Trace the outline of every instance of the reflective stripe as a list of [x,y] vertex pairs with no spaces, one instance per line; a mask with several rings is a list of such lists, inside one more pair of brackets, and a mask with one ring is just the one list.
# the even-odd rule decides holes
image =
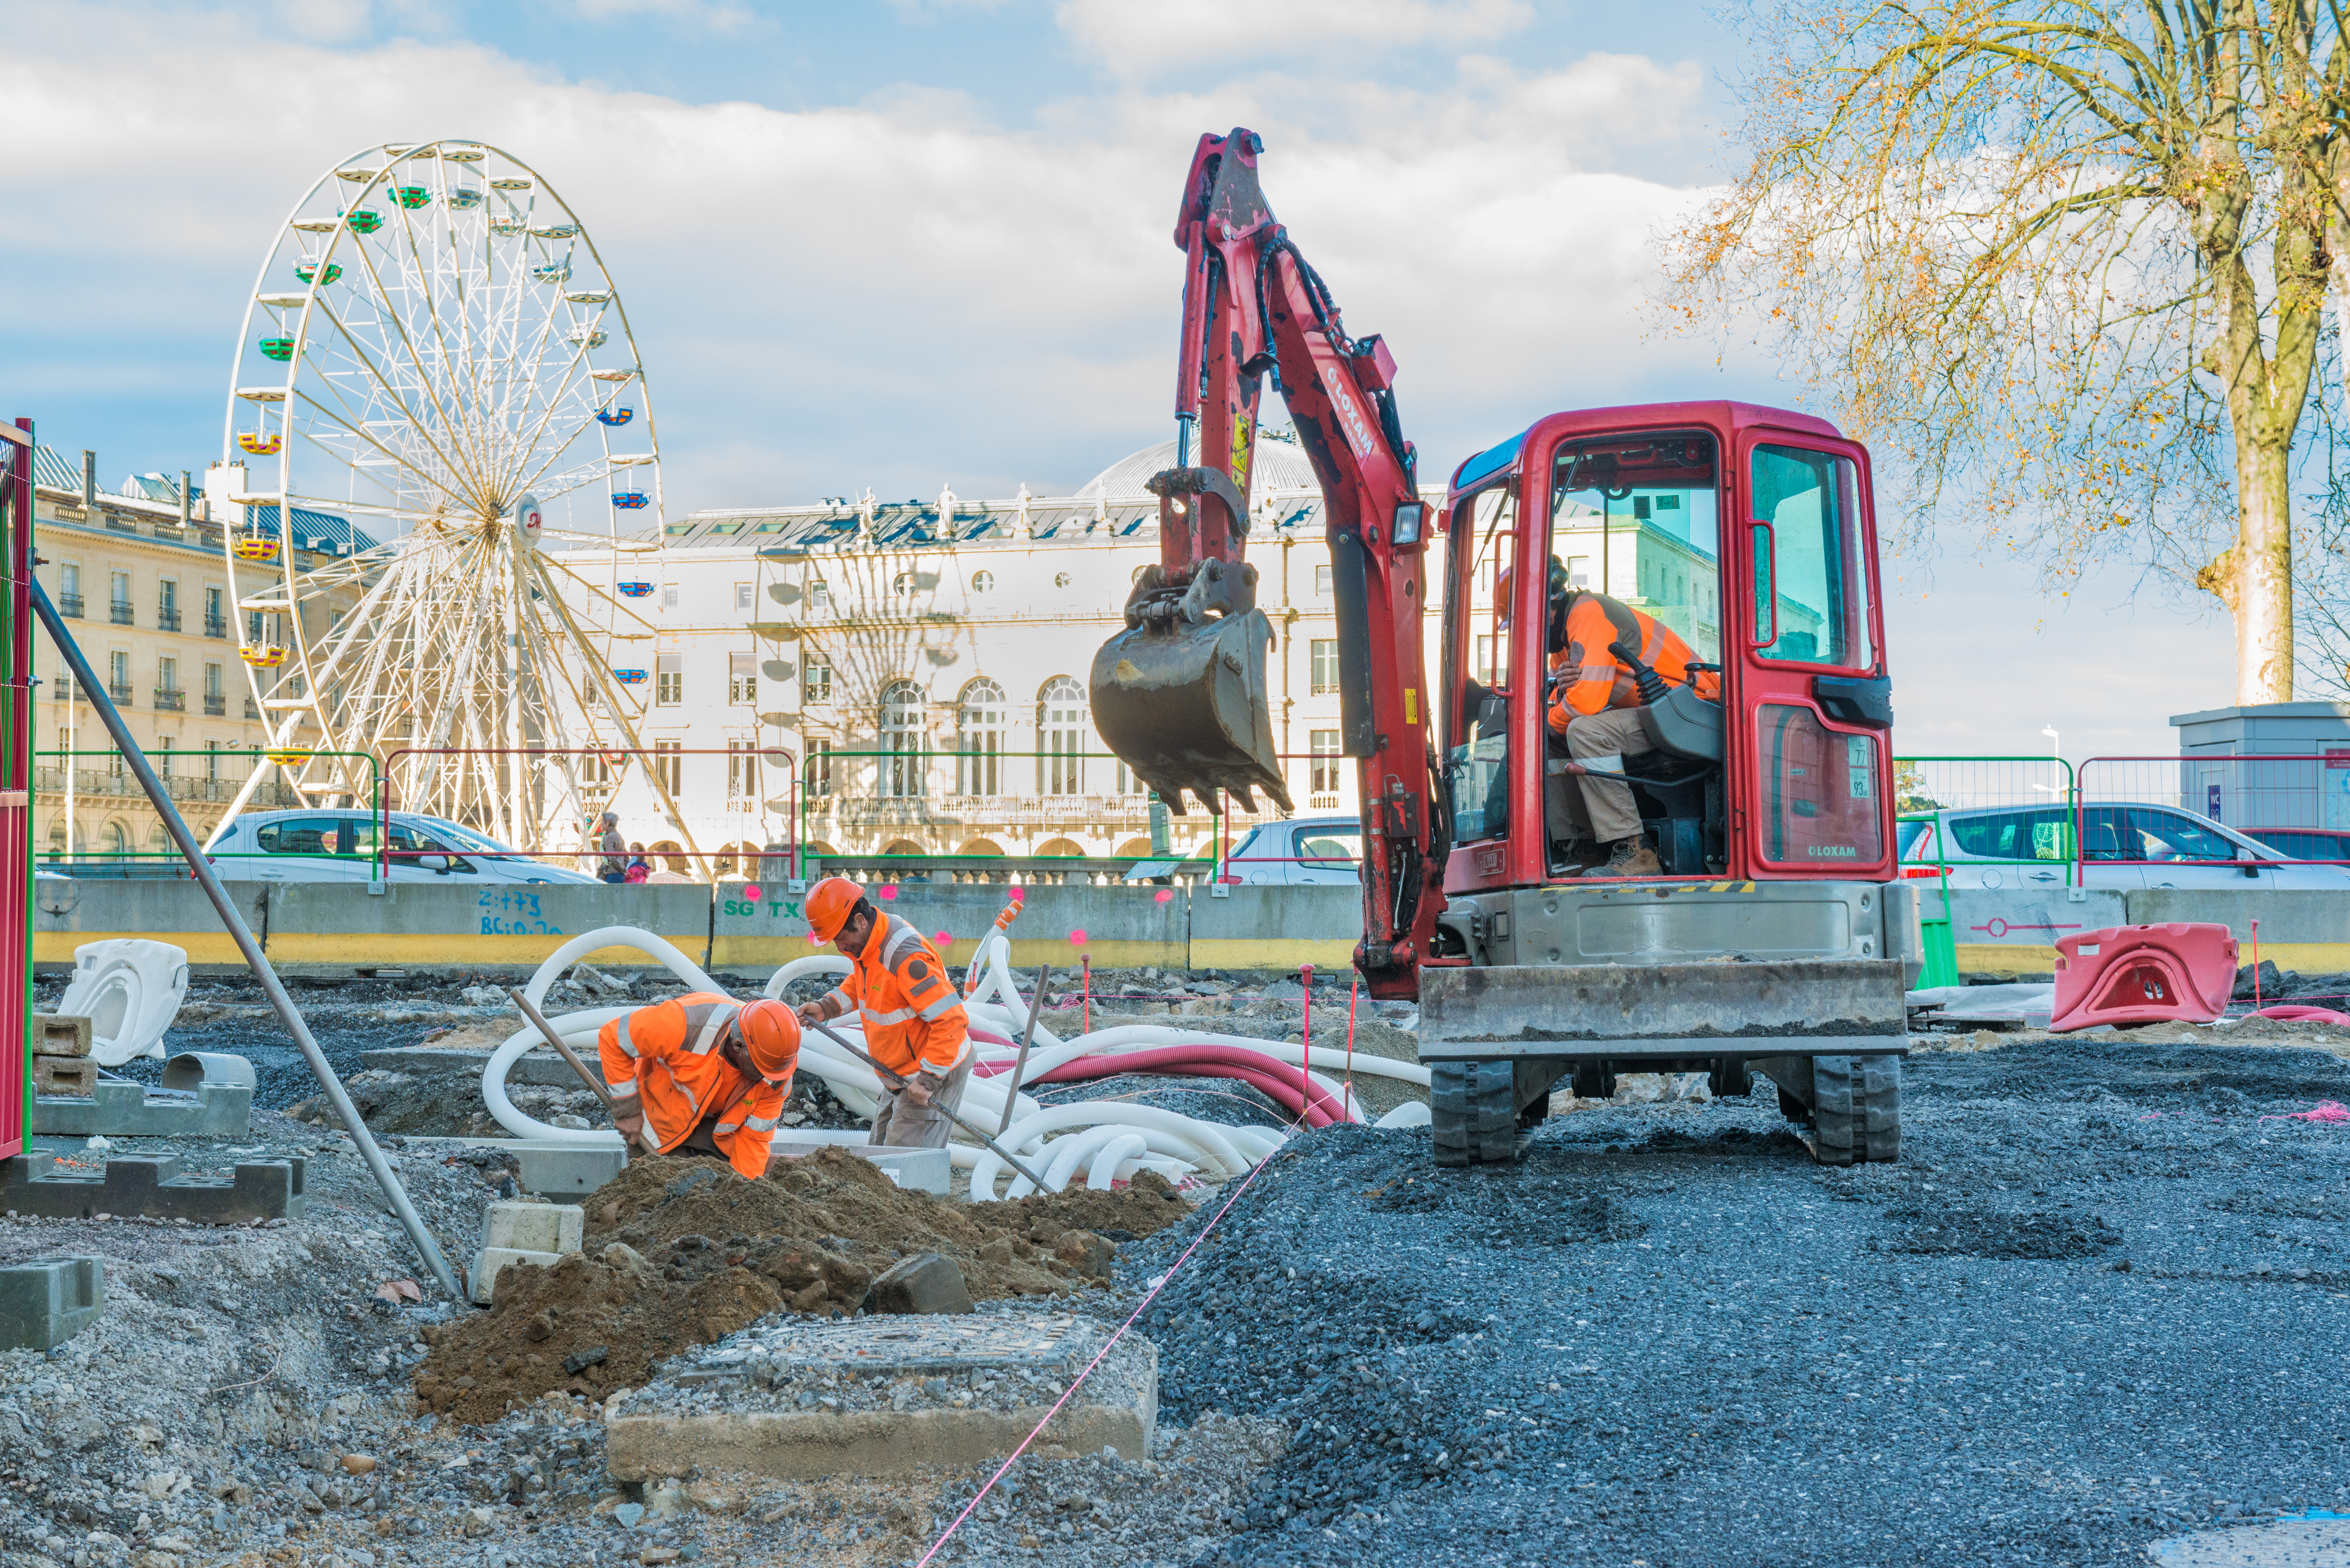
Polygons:
[[633,1059],[638,1057],[639,1054],[632,1042],[629,1030],[629,1015],[625,1014],[617,1020],[616,1044],[627,1055]]
[[1623,760],[1620,753],[1586,757],[1579,760],[1584,767],[1591,772],[1619,774],[1623,773]]
[[1643,645],[1642,662],[1652,665],[1656,663],[1663,649],[1667,629],[1659,620],[1643,617],[1648,622],[1648,633]]
[[1601,664],[1586,664],[1579,667],[1581,680],[1587,681],[1613,681],[1618,672],[1619,666],[1612,662]]
[[862,1021],[868,1025],[887,1025],[907,1022],[916,1016],[912,1009],[899,1009],[883,1012],[860,1007],[859,1012]]
[[753,1116],[746,1119],[743,1125],[751,1130],[763,1132],[773,1130],[778,1124],[778,1118],[768,1118]]
[[843,987],[837,986],[822,999],[828,1004],[837,1002],[837,1006],[828,1013],[829,1017],[842,1016],[857,1004]]
[[619,1081],[613,1081],[607,1078],[606,1087],[617,1097],[637,1097],[639,1091],[635,1078]]
[[889,934],[883,946],[882,963],[884,967],[894,971],[905,956],[923,944],[922,934],[901,918],[891,916]]
[[961,1005],[961,1000],[950,991],[947,994],[919,1010],[919,1016],[925,1020],[933,1020]]

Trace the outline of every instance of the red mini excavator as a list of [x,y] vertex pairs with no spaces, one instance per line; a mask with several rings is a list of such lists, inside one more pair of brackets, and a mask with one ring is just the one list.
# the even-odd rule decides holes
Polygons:
[[[1092,670],[1092,710],[1102,740],[1171,806],[1262,790],[1289,809],[1266,701],[1267,622],[1244,552],[1259,398],[1270,377],[1323,485],[1338,630],[1340,743],[1359,768],[1365,932],[1355,961],[1374,996],[1418,998],[1438,1162],[1458,1165],[1513,1160],[1563,1078],[1586,1098],[1611,1094],[1617,1071],[1708,1072],[1716,1093],[1746,1094],[1763,1079],[1825,1163],[1898,1158],[1904,993],[1919,964],[1915,893],[1897,878],[1890,800],[1890,722],[1867,452],[1815,417],[1716,400],[1554,413],[1461,463],[1432,520],[1396,411],[1394,358],[1378,336],[1350,337],[1329,290],[1271,214],[1258,182],[1259,138],[1238,129],[1199,141],[1174,234],[1187,265],[1177,399],[1178,464],[1149,482],[1161,504],[1161,562],[1143,573]],[[1595,877],[1584,780],[1627,784],[1657,876]],[[1575,756],[1552,717],[1566,689],[1612,660],[1620,757]],[[1561,628],[1583,594],[1628,635],[1576,664]],[[1425,673],[1423,615],[1440,594],[1440,672]]]

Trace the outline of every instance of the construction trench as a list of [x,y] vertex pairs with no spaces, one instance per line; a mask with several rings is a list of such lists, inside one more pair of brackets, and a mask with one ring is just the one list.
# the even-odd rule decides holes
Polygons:
[[[2342,1360],[2350,1192],[2341,1124],[2299,1115],[2345,1096],[2342,1030],[2261,1020],[2056,1038],[2034,1030],[1918,1034],[1908,1060],[1903,1161],[1838,1170],[1814,1165],[1766,1096],[1713,1098],[1701,1076],[1624,1078],[1608,1102],[1556,1100],[1515,1167],[1438,1171],[1422,1128],[1337,1125],[1293,1136],[1254,1170],[980,1203],[905,1189],[851,1154],[821,1150],[752,1184],[709,1162],[644,1159],[583,1195],[578,1255],[504,1276],[487,1312],[441,1298],[255,982],[198,980],[172,1033],[172,1048],[245,1054],[259,1081],[242,1138],[117,1138],[75,1162],[171,1151],[193,1173],[299,1157],[307,1200],[290,1219],[237,1225],[9,1217],[0,1265],[69,1254],[104,1261],[104,1310],[53,1351],[0,1355],[0,1547],[21,1564],[818,1563],[2142,1563],[2151,1543],[2338,1529],[2279,1514],[2350,1511],[2331,1375]],[[295,976],[305,1015],[445,1255],[463,1269],[521,1171],[481,1095],[481,1063],[520,1021],[493,1001],[515,976]],[[1295,1043],[1305,1012],[1295,976],[1097,972],[1090,1002],[1054,987],[1041,1021],[1060,1035],[1145,1023]],[[1049,1106],[1120,1100],[1274,1139],[1294,1114],[1247,1084],[1140,1074],[1038,1086]],[[901,1253],[952,1260],[977,1310],[906,1318],[855,1313]],[[571,971],[549,1007],[646,1002],[683,987],[650,969]],[[803,1071],[792,1127],[846,1133],[852,1111]],[[1357,1006],[1357,1045],[1408,1055],[1410,1018]],[[1096,1368],[1002,1480],[964,1512],[998,1462],[1089,1365]],[[559,1086],[517,1082],[513,1093],[537,1119],[586,1116]],[[1345,1038],[1346,990],[1314,986],[1314,1039]],[[713,976],[746,996],[764,976]]]

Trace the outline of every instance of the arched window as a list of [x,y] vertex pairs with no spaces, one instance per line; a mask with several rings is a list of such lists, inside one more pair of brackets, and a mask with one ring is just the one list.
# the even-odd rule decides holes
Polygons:
[[958,712],[958,794],[989,798],[1001,793],[1000,761],[1008,711],[1007,696],[1000,685],[990,679],[979,678],[967,684],[961,696]]
[[924,793],[924,768],[922,753],[925,701],[920,688],[910,681],[896,681],[884,690],[880,708],[880,749],[885,754],[880,760],[879,794],[895,797],[917,797]]
[[992,571],[983,569],[973,574],[971,582],[971,591],[976,594],[984,594],[992,591],[995,585],[995,576]]
[[910,570],[896,574],[892,583],[892,590],[895,595],[901,597],[909,597],[914,593],[917,587],[915,574]]
[[124,823],[110,820],[106,826],[106,838],[108,853],[113,858],[123,859],[130,856],[132,840],[130,831]]
[[1037,724],[1039,745],[1037,794],[1052,795],[1082,794],[1087,722],[1087,705],[1084,687],[1071,677],[1060,676],[1049,680],[1039,693]]

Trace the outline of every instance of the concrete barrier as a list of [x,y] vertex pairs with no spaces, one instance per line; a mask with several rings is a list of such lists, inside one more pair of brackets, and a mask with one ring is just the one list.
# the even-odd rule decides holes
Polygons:
[[1204,890],[1191,898],[1188,967],[1201,969],[1294,969],[1309,962],[1323,970],[1345,970],[1363,935],[1362,896],[1357,887],[1337,885],[1282,887],[1232,886],[1223,898]]
[[[295,882],[270,888],[265,950],[274,963],[296,965],[367,966],[435,963],[526,966],[540,962],[572,935],[610,925],[636,925],[668,939],[691,958],[702,959],[709,947],[712,888],[695,884],[464,886],[452,877],[448,884],[392,884],[387,892],[370,894],[363,885]],[[608,948],[588,955],[593,964],[642,964],[652,961],[631,950]]]
[[2258,919],[2260,957],[2285,968],[2314,972],[2350,971],[2350,892],[2310,890],[2155,889],[2134,890],[2127,895],[2128,924],[2154,924],[2181,921],[2225,923],[2239,941],[2241,962],[2251,962],[2252,920]]
[[[2062,885],[2049,888],[1951,890],[1950,898],[1952,929],[1960,972],[2013,971],[2038,972],[2053,971],[2054,941],[2071,934],[2129,923],[2122,890],[2065,888]],[[1930,910],[1939,906],[1939,891],[1931,883],[1918,882],[1921,908]]]
[[[1057,969],[1073,968],[1085,954],[1103,967],[1185,966],[1191,911],[1181,889],[1050,885],[1024,888],[1023,913],[1012,929],[1012,963],[1024,971],[1049,961]],[[711,941],[713,965],[770,968],[812,952],[801,895],[781,883],[761,883],[756,899],[742,883],[724,883],[717,888]],[[928,935],[951,934],[944,956],[950,963],[965,964],[1009,898],[1011,889],[1000,885],[902,882],[872,889],[878,908],[906,919]]]
[[[36,881],[33,956],[36,963],[71,965],[78,947],[120,937],[164,940],[186,950],[191,966],[243,965],[239,953],[202,887],[192,881],[62,878]],[[249,926],[258,934],[266,928],[269,886],[256,882],[233,882],[225,885]]]

